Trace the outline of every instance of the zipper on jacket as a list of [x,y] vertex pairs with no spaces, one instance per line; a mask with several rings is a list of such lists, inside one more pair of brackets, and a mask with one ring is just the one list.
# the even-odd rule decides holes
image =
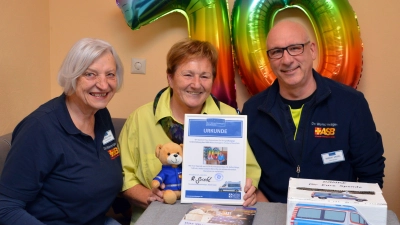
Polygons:
[[[294,158],[295,163],[297,163],[298,164],[296,169],[297,177],[298,179],[300,175],[300,166],[302,159],[301,161],[302,156],[302,152],[301,151],[300,158],[300,162],[297,161],[289,151],[288,149],[288,153],[292,158],[293,160]],[[284,132],[284,130],[280,124],[273,115],[272,113],[268,113],[266,112],[278,125],[280,128],[282,132],[283,134]],[[286,148],[288,148],[288,144],[286,138],[284,138],[285,144],[286,144]],[[302,142],[302,148],[300,149],[303,149],[303,144]],[[303,135],[304,137],[304,134]]]
[[297,165],[296,174],[297,172],[297,178],[299,178],[300,172],[300,165]]
[[[302,163],[304,147],[304,143],[306,139],[307,129],[304,129],[303,136],[303,138],[301,150],[299,163],[296,170],[297,174],[297,178],[301,177],[300,176],[300,172],[301,172],[300,168],[300,164]],[[316,104],[314,100],[309,107],[310,112],[307,113],[309,114],[305,114],[305,118],[304,118],[307,122],[307,120],[311,113],[311,108],[312,110],[315,104]],[[308,129],[310,129],[308,124]],[[299,124],[300,126],[300,123]]]

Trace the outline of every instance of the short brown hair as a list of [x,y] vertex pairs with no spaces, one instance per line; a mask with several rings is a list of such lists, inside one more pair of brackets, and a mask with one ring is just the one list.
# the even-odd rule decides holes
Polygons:
[[207,58],[211,62],[213,79],[215,79],[216,75],[217,62],[218,58],[218,53],[215,47],[210,43],[206,41],[194,40],[188,39],[184,40],[176,43],[172,46],[167,55],[167,74],[173,76],[178,66],[183,63],[189,60],[196,58]]

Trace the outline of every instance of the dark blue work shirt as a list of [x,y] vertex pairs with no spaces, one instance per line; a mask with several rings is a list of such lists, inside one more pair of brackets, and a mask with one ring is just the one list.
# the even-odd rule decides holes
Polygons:
[[41,106],[18,124],[13,133],[11,149],[7,157],[0,181],[0,193],[6,197],[26,204],[24,212],[23,204],[19,212],[11,212],[7,215],[1,209],[6,209],[7,205],[0,206],[0,221],[15,224],[15,220],[9,220],[13,214],[27,224],[36,224],[29,214],[46,224],[104,224],[105,215],[122,186],[122,171],[119,152],[115,138],[115,132],[108,109],[99,110],[95,115],[95,139],[83,133],[76,128],[68,112],[64,94],[59,97],[53,99]]

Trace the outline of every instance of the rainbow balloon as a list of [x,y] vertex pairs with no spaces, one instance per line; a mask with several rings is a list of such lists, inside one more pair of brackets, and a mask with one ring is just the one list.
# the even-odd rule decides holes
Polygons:
[[[232,15],[232,34],[233,50],[241,79],[250,93],[254,95],[270,86],[276,78],[269,66],[266,54],[266,37],[274,22],[276,15],[280,12],[287,9],[298,9],[305,13],[311,23],[316,36],[316,40],[318,47],[318,65],[317,69],[322,75],[356,88],[360,79],[362,70],[362,54],[363,48],[357,18],[348,0],[235,0]],[[234,81],[234,76],[230,29],[226,0],[116,0],[124,16],[131,29],[138,29],[170,13],[178,12],[184,15],[188,22],[188,29],[190,38],[209,41],[218,49],[219,57],[217,75],[212,92],[218,99],[236,108],[236,91]]]
[[236,93],[234,79],[233,60],[230,33],[230,29],[228,12],[226,0],[209,0],[205,1],[197,0],[172,0],[168,1],[162,0],[117,0],[117,3],[124,15],[126,21],[133,30],[138,29],[142,26],[146,25],[170,13],[178,12],[184,15],[188,22],[189,37],[198,40],[208,41],[217,48],[219,55],[217,70],[217,75],[213,85],[212,93],[221,101],[233,107],[237,108],[236,97]]
[[294,8],[299,9],[304,12],[309,19],[316,35],[316,41],[319,48],[319,64],[316,70],[324,76],[335,80],[356,88],[361,77],[362,65],[362,56],[363,46],[361,40],[357,18],[351,6],[347,0],[240,0],[236,0],[233,8],[232,17],[232,36],[235,61],[238,66],[240,75],[250,94],[255,94],[270,86],[276,78],[269,66],[266,51],[266,37],[274,22],[276,15],[283,10]]

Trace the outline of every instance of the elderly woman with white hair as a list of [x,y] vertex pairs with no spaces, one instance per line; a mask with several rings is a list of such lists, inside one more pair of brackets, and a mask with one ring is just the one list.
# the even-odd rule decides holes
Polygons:
[[59,83],[64,89],[64,93],[42,105],[25,118],[18,124],[13,132],[11,149],[7,157],[0,181],[0,224],[113,224],[120,224],[105,215],[122,186],[122,172],[119,152],[115,138],[115,133],[110,114],[106,107],[109,102],[120,88],[123,80],[123,66],[114,48],[107,42],[97,39],[85,38],[78,41],[71,49],[67,55],[59,71],[58,78]]

